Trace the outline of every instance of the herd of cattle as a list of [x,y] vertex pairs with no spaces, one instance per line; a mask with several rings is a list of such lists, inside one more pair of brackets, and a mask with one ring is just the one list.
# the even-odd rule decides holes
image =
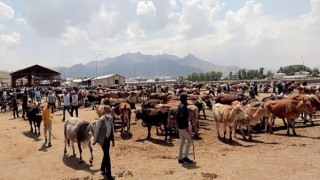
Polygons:
[[[213,118],[215,121],[218,138],[220,138],[219,127],[222,123],[224,130],[223,142],[226,140],[227,128],[229,128],[229,142],[232,142],[232,133],[239,129],[245,140],[247,135],[249,140],[252,140],[252,132],[255,126],[260,125],[264,126],[266,132],[272,133],[272,128],[275,118],[281,118],[287,128],[287,134],[290,135],[290,127],[293,135],[297,135],[295,131],[295,120],[301,116],[305,124],[309,122],[313,124],[312,117],[320,110],[319,92],[305,94],[306,91],[297,91],[293,93],[283,95],[272,95],[260,100],[232,92],[226,92],[213,96],[207,93],[209,88],[201,87],[194,87],[191,89],[184,88],[178,89],[174,89],[175,94],[170,92],[164,93],[157,93],[148,91],[148,89],[121,90],[115,91],[99,89],[95,90],[79,89],[78,91],[79,103],[87,107],[91,106],[97,112],[97,117],[101,117],[104,113],[104,105],[110,105],[113,110],[112,115],[115,121],[120,123],[122,137],[125,133],[130,133],[132,115],[134,112],[136,120],[142,119],[142,124],[148,128],[147,138],[151,138],[151,126],[157,126],[157,133],[159,129],[165,133],[165,142],[171,142],[173,132],[177,133],[176,124],[177,107],[180,102],[179,95],[183,92],[188,93],[188,113],[194,135],[199,137],[199,124],[200,114],[206,119],[205,110],[209,109],[212,110]],[[79,119],[78,120],[70,119],[65,122],[65,127],[64,132],[66,141],[77,142],[81,154],[81,145],[86,144],[93,153],[90,140],[92,132],[96,122],[88,123]],[[35,123],[34,126],[38,128],[39,135],[40,133],[41,114],[40,116],[41,107],[36,106],[29,109],[27,113],[31,128],[33,130],[31,122]],[[60,105],[63,104],[62,94],[57,93],[60,101]],[[142,106],[139,110],[135,106],[138,102]],[[243,133],[243,126],[247,128],[247,133]],[[306,87],[296,89],[307,89]]]

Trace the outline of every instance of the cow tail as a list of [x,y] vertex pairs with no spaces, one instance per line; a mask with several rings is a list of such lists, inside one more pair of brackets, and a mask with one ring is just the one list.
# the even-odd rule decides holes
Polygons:
[[196,122],[198,124],[194,125],[198,131],[199,129],[199,118],[198,114],[199,112],[198,107],[195,113],[196,117],[195,115],[196,121]]
[[[127,105],[125,105],[122,113],[121,112],[122,116],[124,116],[125,112],[126,114],[127,109]],[[128,127],[127,118],[127,117],[121,117],[124,119],[124,123],[125,122],[127,127]]]
[[213,112],[213,117],[216,122],[215,114],[215,111],[216,107],[214,104],[212,108]]
[[67,139],[67,133],[66,132],[67,126],[65,122],[64,129],[65,143],[66,144],[67,143],[69,147],[70,145],[70,141],[71,140]]

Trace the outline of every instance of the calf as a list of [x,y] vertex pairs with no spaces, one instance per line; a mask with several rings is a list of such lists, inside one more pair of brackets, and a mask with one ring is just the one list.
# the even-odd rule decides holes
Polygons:
[[234,123],[236,120],[241,119],[245,119],[248,117],[241,106],[234,106],[219,104],[215,104],[213,107],[213,116],[216,122],[216,126],[218,138],[220,138],[219,126],[221,122],[222,124],[223,122],[224,130],[224,135],[223,139],[224,143],[226,139],[226,127],[229,126],[229,141],[231,144],[232,140],[232,134]]
[[200,118],[200,111],[202,111],[204,116],[204,119],[206,119],[206,116],[205,111],[207,108],[206,104],[203,100],[199,99],[195,101],[194,104],[198,109],[198,118]]
[[[236,130],[237,126],[236,124],[239,123],[239,128],[242,134],[244,139],[246,139],[242,129],[242,124],[245,124],[247,127],[248,132],[249,140],[252,141],[252,130],[255,125],[259,123],[260,119],[264,117],[269,119],[271,118],[271,114],[269,111],[262,107],[257,107],[247,106],[242,107],[244,108],[245,112],[248,116],[246,119],[241,119],[236,121],[235,128]],[[234,137],[236,137],[236,133],[235,132]],[[269,122],[271,121],[266,121]]]
[[[150,139],[151,139],[151,126],[155,126],[159,127],[159,126],[163,125],[165,130],[165,142],[167,142],[167,137],[169,134],[169,140],[171,143],[171,127],[169,127],[171,123],[170,122],[170,113],[168,110],[162,109],[155,109],[147,108],[147,109],[135,111],[136,117],[136,121],[140,119],[144,122],[143,123],[147,125],[148,129],[148,133],[147,138]],[[168,130],[170,131],[168,135]]]

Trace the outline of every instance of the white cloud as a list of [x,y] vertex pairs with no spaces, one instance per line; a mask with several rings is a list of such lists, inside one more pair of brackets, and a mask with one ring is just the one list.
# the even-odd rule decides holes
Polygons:
[[83,42],[87,40],[87,33],[85,31],[81,31],[81,30],[82,29],[70,26],[66,28],[68,30],[60,36],[60,40],[59,43],[64,46],[65,46],[78,42]]
[[[70,51],[77,52],[73,48],[81,46],[82,50],[90,52],[100,52],[106,56],[115,56],[123,53],[140,51],[146,54],[160,54],[165,53],[177,55],[181,57],[191,53],[203,59],[208,60],[216,64],[230,65],[236,62],[240,67],[255,68],[262,66],[276,68],[280,66],[291,64],[295,59],[299,63],[301,56],[305,57],[306,63],[317,64],[316,58],[320,56],[319,52],[320,42],[320,0],[310,0],[310,11],[287,19],[279,18],[265,12],[266,4],[262,1],[253,0],[243,1],[242,6],[235,8],[229,8],[235,2],[223,0],[171,0],[167,1],[157,0],[97,0],[88,2],[87,0],[49,0],[45,1],[31,0],[23,0],[24,15],[14,15],[14,10],[0,2],[0,30],[4,25],[4,21],[15,18],[16,22],[34,30],[28,29],[28,33],[37,35],[37,42],[50,42],[49,47],[54,47],[58,52],[60,48],[70,48]],[[13,37],[12,44],[6,37],[6,45],[0,45],[2,50],[20,43],[20,35],[18,39]],[[13,29],[6,29],[7,32],[20,32],[22,37],[25,37],[25,32]],[[78,55],[68,54],[70,58]],[[55,59],[64,59],[57,55]],[[10,34],[1,36],[14,36]],[[286,6],[282,11],[286,11]]]
[[20,44],[20,34],[16,32],[14,32],[8,35],[0,35],[0,51],[3,51]]
[[1,23],[5,21],[7,20],[11,20],[10,19],[14,18],[14,10],[9,6],[8,6],[2,2],[0,0],[0,29],[2,29],[6,26],[5,25]]
[[180,18],[181,28],[183,34],[188,38],[195,38],[209,33],[210,34],[215,33],[216,30],[214,26],[214,22],[216,21],[218,13],[222,10],[223,4],[216,0],[217,1],[207,0],[190,0],[186,1],[182,1],[182,10]]
[[61,0],[48,0],[44,1],[32,0],[25,0],[23,1],[26,14],[26,19],[31,28],[35,29],[39,33],[47,37],[60,37],[60,35],[66,32],[69,26],[75,26],[84,25],[90,22],[92,13],[93,13],[99,9],[102,0],[97,0],[88,2],[87,0],[67,0],[69,1]]
[[148,14],[154,15],[156,11],[156,9],[154,5],[151,1],[139,1],[137,5],[137,15],[141,15]]

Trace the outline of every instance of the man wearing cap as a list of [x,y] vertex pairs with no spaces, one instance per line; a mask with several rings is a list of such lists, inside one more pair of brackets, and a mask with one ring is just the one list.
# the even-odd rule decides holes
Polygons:
[[[184,164],[193,163],[193,161],[188,158],[190,148],[192,141],[190,133],[188,130],[189,124],[189,118],[187,106],[187,94],[183,93],[180,96],[180,100],[181,102],[178,107],[178,112],[176,121],[179,134],[179,140],[180,138],[179,144],[178,159],[178,163]],[[183,152],[185,141],[187,141],[186,146],[184,151]]]
[[94,138],[93,145],[94,145],[98,142],[99,144],[102,148],[104,154],[103,157],[100,170],[102,174],[106,174],[107,175],[107,179],[113,179],[112,176],[111,170],[110,151],[110,142],[112,142],[112,146],[114,147],[115,146],[114,137],[114,129],[113,118],[111,114],[112,110],[107,104],[104,108],[105,115],[104,113],[104,115],[100,117],[94,130]]

